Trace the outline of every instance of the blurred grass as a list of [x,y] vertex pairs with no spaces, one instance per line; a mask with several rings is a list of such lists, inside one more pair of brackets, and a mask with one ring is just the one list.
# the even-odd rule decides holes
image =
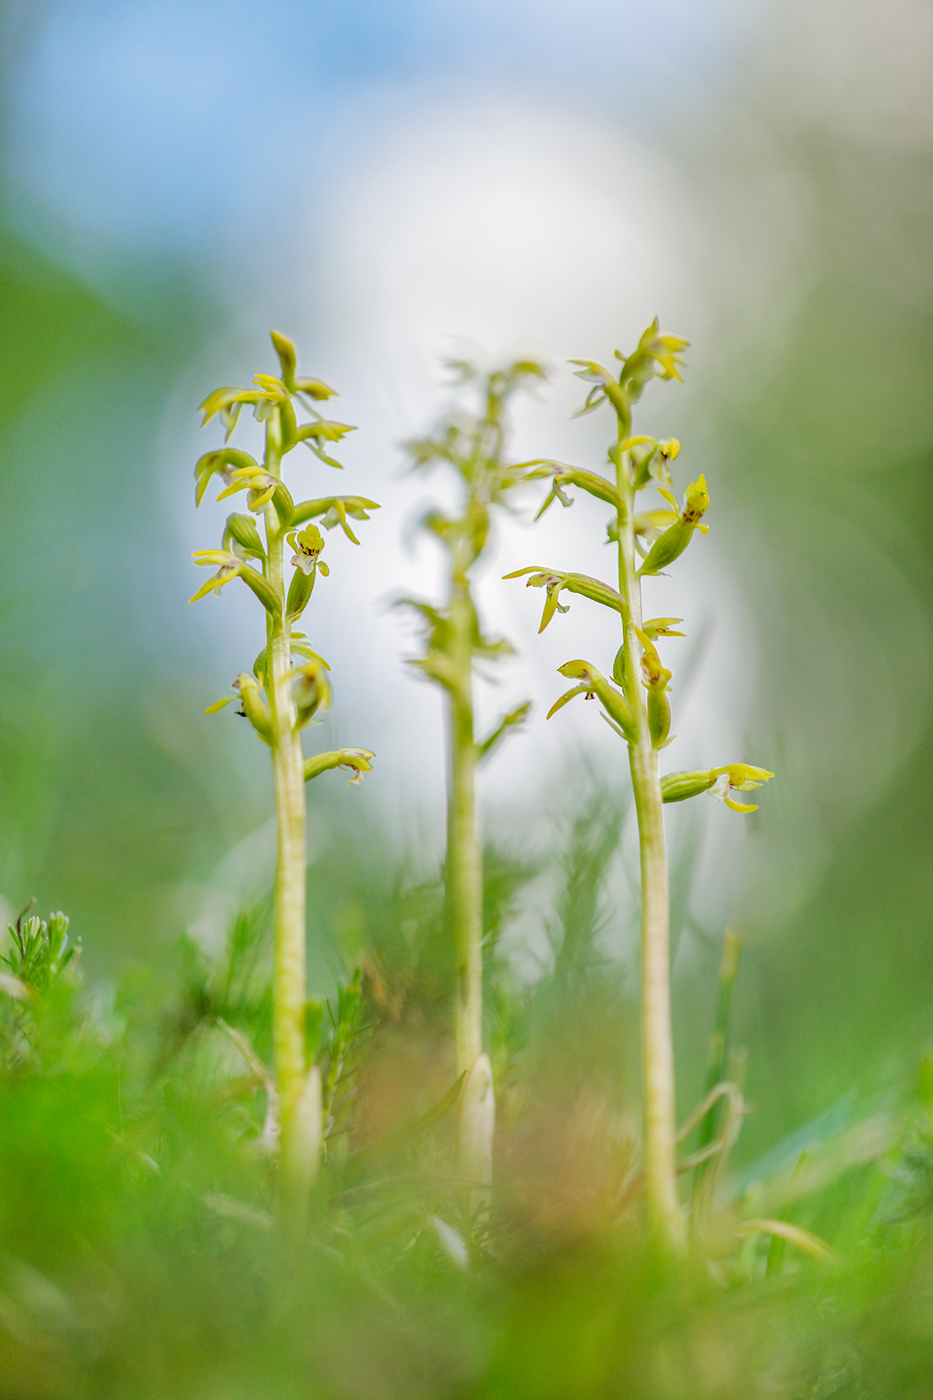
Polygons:
[[[0,1395],[14,1400],[94,1396],[510,1397],[780,1397],[925,1395],[933,1378],[933,1322],[927,1303],[933,1267],[933,1115],[929,1068],[904,1061],[861,1121],[853,1104],[811,1134],[807,1150],[792,1142],[731,1198],[728,1181],[706,1242],[709,1261],[671,1275],[641,1250],[637,1200],[624,1205],[619,1189],[634,1161],[637,1108],[620,1076],[616,1033],[629,1016],[625,989],[608,974],[597,940],[607,842],[582,813],[566,846],[553,960],[532,989],[516,984],[504,963],[494,963],[494,1002],[513,1030],[498,1046],[502,1062],[497,1188],[490,1220],[474,1216],[453,1175],[452,1060],[438,1018],[439,1002],[449,1011],[453,968],[416,975],[434,938],[435,915],[411,930],[411,904],[390,902],[344,954],[364,969],[359,1048],[347,1057],[307,1241],[281,1240],[271,1224],[273,1172],[259,1144],[266,1095],[222,1021],[268,1052],[269,910],[243,911],[224,950],[211,958],[184,939],[154,965],[127,970],[112,999],[67,974],[29,1003],[0,997]],[[840,1257],[828,1265],[760,1236],[734,1238],[735,1220],[764,1211],[822,1236]],[[499,852],[499,888],[512,886],[523,870]],[[439,901],[427,888],[415,901],[424,912]],[[386,889],[398,872],[376,858]],[[394,966],[391,946],[409,950]]]

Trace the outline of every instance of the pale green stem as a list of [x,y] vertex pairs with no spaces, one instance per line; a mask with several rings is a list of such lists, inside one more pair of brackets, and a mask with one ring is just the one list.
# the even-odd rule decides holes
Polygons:
[[457,1075],[469,1071],[482,1050],[482,861],[478,835],[475,790],[476,755],[472,697],[471,612],[467,583],[454,579],[449,617],[454,640],[452,656],[456,671],[457,688],[449,694],[449,780],[447,816],[447,866],[446,889],[447,915],[455,943],[456,978],[455,1030]]
[[[473,609],[465,569],[458,568],[456,558],[453,571],[450,611],[452,642],[450,657],[455,667],[456,687],[449,692],[449,765],[446,892],[447,920],[453,936],[456,965],[455,1016],[456,1073],[464,1078],[458,1115],[457,1140],[457,1173],[485,1186],[491,1183],[495,1103],[490,1062],[482,1049],[483,988],[482,981],[482,857],[476,809],[475,778],[477,754],[475,742],[472,691]],[[485,1193],[475,1193],[471,1199],[474,1211],[485,1203]]]
[[619,513],[619,583],[626,610],[623,620],[626,694],[635,716],[636,741],[628,745],[639,836],[641,885],[641,1014],[644,1136],[644,1164],[649,1225],[655,1239],[667,1252],[680,1252],[685,1242],[684,1218],[678,1198],[676,1170],[676,1110],[670,986],[669,904],[662,799],[656,750],[652,747],[644,691],[640,681],[642,650],[634,629],[642,626],[641,588],[637,573],[634,528],[634,493],[625,456],[617,457],[617,484],[626,509]]
[[[280,1106],[280,1185],[284,1213],[292,1220],[305,1209],[307,1169],[303,1142],[296,1141],[296,1125],[307,1073],[304,1030],[306,998],[306,936],[305,931],[306,859],[304,767],[300,735],[294,728],[296,715],[291,686],[290,624],[283,613],[269,618],[267,691],[272,717],[272,755],[277,825],[277,858],[274,890],[273,1041]],[[273,505],[266,507],[267,560],[266,577],[284,600],[285,594],[283,533]],[[267,471],[280,476],[280,458],[277,437],[270,422],[267,438]]]
[[[475,636],[475,612],[470,592],[469,569],[475,557],[474,544],[466,531],[457,541],[452,557],[449,620],[452,640],[447,654],[454,671],[448,697],[448,784],[446,874],[446,918],[454,943],[456,967],[455,1014],[456,1073],[463,1078],[457,1126],[457,1169],[460,1174],[486,1186],[492,1182],[495,1103],[491,1065],[482,1045],[483,1011],[483,872],[475,783],[477,756],[474,729],[472,668]],[[466,470],[470,497],[463,520],[468,522],[471,503],[487,509],[501,449],[500,399],[489,393],[486,415],[474,435],[472,455]],[[471,1196],[473,1210],[479,1210],[489,1198],[485,1189]]]

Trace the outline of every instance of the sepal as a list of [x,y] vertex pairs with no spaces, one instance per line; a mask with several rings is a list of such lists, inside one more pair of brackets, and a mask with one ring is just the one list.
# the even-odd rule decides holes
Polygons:
[[687,635],[673,629],[676,624],[683,622],[683,618],[657,618],[644,621],[641,629],[645,636],[652,640],[662,637],[678,637],[682,638]]
[[358,785],[362,782],[364,775],[372,769],[372,761],[375,755],[372,751],[348,748],[319,754],[307,759],[304,765],[304,778],[307,783],[326,771],[338,768],[351,771],[349,785]]
[[296,443],[303,443],[325,464],[337,469],[343,469],[341,464],[324,452],[322,442],[339,442],[347,433],[356,430],[350,425],[324,420],[317,420],[298,429],[296,435]]
[[227,437],[232,431],[242,404],[257,404],[262,396],[256,389],[247,389],[235,386],[224,386],[217,389],[207,396],[198,407],[203,414],[202,427],[217,413],[223,414],[228,428]]
[[205,453],[199,458],[194,471],[196,482],[196,506],[200,503],[213,475],[220,475],[228,487],[233,479],[233,469],[258,468],[260,464],[247,452],[227,447]]
[[337,396],[337,392],[320,380],[313,378],[296,378],[294,382],[295,390],[304,394],[317,401],[322,401],[332,397]]
[[294,511],[294,502],[283,482],[259,465],[232,470],[230,483],[217,497],[218,501],[244,490],[248,491],[247,502],[250,510],[256,514],[272,501],[282,529],[290,525]]
[[355,426],[331,420],[322,419],[302,426],[298,431],[298,442],[339,442],[349,433],[357,430]]
[[535,565],[517,570],[503,576],[506,581],[527,575],[526,587],[545,587],[547,594],[539,634],[545,629],[556,611],[567,612],[568,607],[559,603],[559,593],[565,590],[588,598],[612,609],[625,617],[625,605],[619,593],[610,586],[593,577],[575,573],[558,571]]
[[551,490],[534,519],[540,519],[556,498],[566,507],[572,505],[572,500],[564,494],[564,487],[574,486],[603,501],[618,511],[623,510],[623,503],[616,489],[609,480],[596,473],[580,469],[549,459],[535,459],[510,468],[514,471],[530,469],[522,480],[526,482],[550,477],[552,481]]
[[210,549],[193,552],[194,562],[200,566],[215,566],[217,571],[189,600],[189,604],[198,601],[212,591],[219,596],[221,590],[224,585],[241,574],[247,566],[244,561],[226,549]]
[[634,716],[627,700],[595,667],[583,660],[573,660],[558,668],[560,674],[572,679],[579,679],[580,684],[560,698],[550,710],[547,719],[577,694],[585,693],[588,697],[594,695],[599,699],[608,716],[618,727],[627,742],[635,742],[636,730]]
[[367,498],[352,496],[342,496],[316,499],[300,502],[293,509],[291,523],[296,526],[310,520],[324,517],[321,521],[325,529],[331,529],[339,524],[346,535],[355,545],[360,543],[348,523],[348,517],[364,521],[369,519],[368,511],[380,508],[379,504]]

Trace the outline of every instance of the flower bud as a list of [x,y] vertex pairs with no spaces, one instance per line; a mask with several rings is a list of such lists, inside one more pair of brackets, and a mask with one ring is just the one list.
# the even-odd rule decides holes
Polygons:
[[649,731],[653,748],[658,749],[664,748],[669,741],[671,722],[671,710],[665,686],[651,686],[648,691],[647,708]]
[[297,364],[297,358],[294,344],[286,337],[273,329],[271,333],[271,339],[280,363],[282,380],[288,390],[293,391],[295,387],[295,372]]
[[319,709],[329,710],[331,699],[331,693],[324,664],[316,659],[311,659],[292,673],[294,681],[293,692],[297,713],[295,728],[299,729],[305,726]]
[[266,556],[253,516],[233,512],[227,519],[224,534],[224,548],[232,541],[241,547],[233,552],[264,560]]
[[296,570],[291,581],[286,602],[286,615],[290,621],[295,621],[301,616],[311,596],[315,580],[315,574],[308,575],[300,570]]
[[662,802],[667,803],[680,802],[709,791],[716,779],[710,769],[700,771],[679,771],[663,776],[661,780]]
[[246,564],[240,571],[240,577],[255,594],[269,613],[274,616],[280,614],[282,609],[282,600],[271,583],[265,577]]
[[255,677],[248,673],[240,673],[231,686],[240,696],[243,715],[248,719],[264,743],[271,744],[273,730],[271,712]]

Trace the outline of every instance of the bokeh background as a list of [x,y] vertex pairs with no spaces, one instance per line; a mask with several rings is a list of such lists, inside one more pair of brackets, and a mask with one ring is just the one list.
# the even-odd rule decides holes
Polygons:
[[[311,796],[311,887],[330,891],[312,929],[312,975],[331,978],[381,861],[419,877],[437,867],[444,781],[440,700],[404,672],[415,641],[389,603],[399,593],[436,593],[440,560],[411,530],[419,509],[447,488],[404,475],[401,441],[429,426],[450,397],[439,354],[472,345],[493,356],[529,349],[554,365],[551,383],[516,409],[513,451],[599,466],[608,424],[569,418],[581,395],[564,361],[628,348],[653,315],[692,341],[686,386],[652,385],[641,412],[644,430],[683,439],[680,486],[706,470],[713,499],[710,533],[652,593],[652,611],[685,616],[688,641],[674,644],[675,768],[747,759],[778,772],[748,822],[705,800],[670,815],[677,895],[675,986],[686,1098],[699,1083],[723,928],[733,923],[746,943],[735,1029],[749,1049],[749,1095],[761,1109],[742,1137],[750,1152],[881,1081],[896,1057],[925,1049],[933,1026],[930,685],[933,425],[933,11],[921,0],[469,1],[465,4],[203,0],[9,0],[3,5],[0,188],[0,442],[4,527],[0,588],[0,894],[13,912],[30,896],[70,912],[90,969],[104,982],[130,961],[154,959],[183,929],[216,944],[237,904],[261,896],[271,863],[271,791],[262,753],[232,717],[202,715],[260,648],[261,616],[246,590],[187,608],[197,580],[190,550],[219,542],[223,506],[194,507],[192,463],[218,436],[199,432],[196,405],[210,388],[275,369],[267,334],[273,325],[297,340],[304,366],[342,391],[337,415],[355,424],[340,484],[316,463],[293,468],[304,494],[355,490],[383,502],[359,548],[329,536],[330,578],[315,596],[311,639],[333,664],[336,702],[322,741],[375,748],[378,768],[360,791],[323,780]],[[485,618],[518,652],[481,701],[488,716],[530,694],[535,716],[490,768],[484,796],[492,839],[538,866],[505,940],[518,978],[534,976],[546,948],[549,862],[573,816],[625,790],[623,757],[586,706],[544,725],[567,657],[612,658],[612,632],[579,601],[538,640],[539,599],[499,575],[532,561],[602,573],[600,513],[585,501],[532,527],[533,501],[500,527],[481,589]],[[626,832],[609,882],[604,944],[616,962],[632,966],[632,833]]]

